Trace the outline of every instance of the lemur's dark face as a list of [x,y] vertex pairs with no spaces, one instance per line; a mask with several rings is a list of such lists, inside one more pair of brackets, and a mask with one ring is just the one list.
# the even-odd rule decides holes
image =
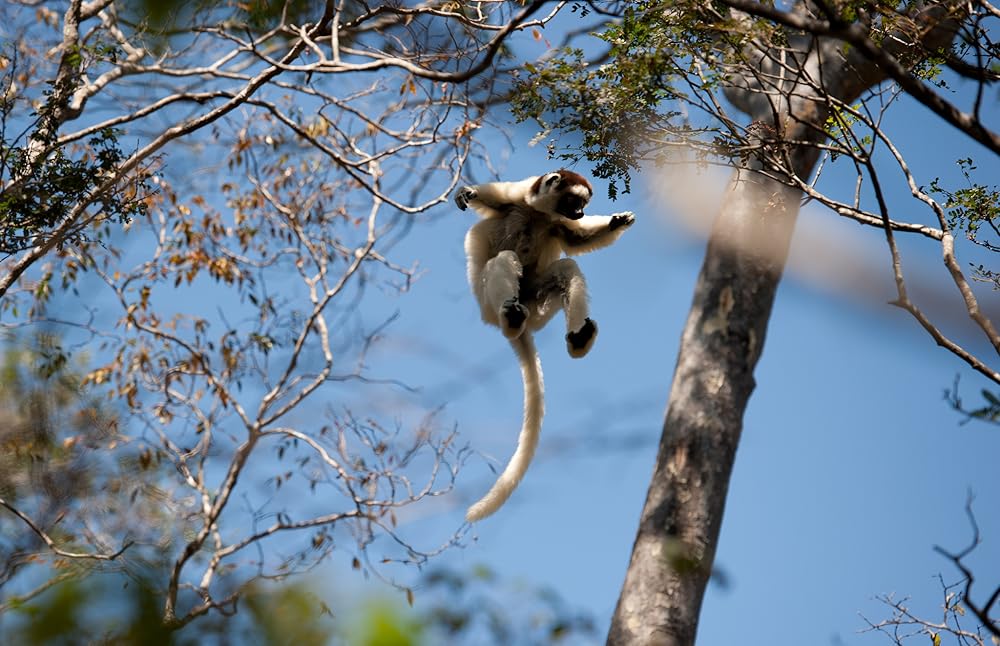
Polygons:
[[556,212],[565,217],[574,220],[581,219],[584,215],[584,209],[589,202],[589,197],[585,197],[573,192],[566,192],[561,195],[557,203]]
[[565,170],[554,173],[545,180],[546,188],[550,191],[558,194],[558,198],[554,209],[556,213],[569,219],[576,220],[584,217],[584,210],[592,196],[592,190],[588,181],[578,174]]

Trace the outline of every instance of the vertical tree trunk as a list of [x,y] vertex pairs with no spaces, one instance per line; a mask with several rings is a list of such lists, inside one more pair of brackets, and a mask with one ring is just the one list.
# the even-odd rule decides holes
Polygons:
[[755,385],[753,371],[761,352],[776,290],[783,269],[799,206],[799,194],[763,176],[744,172],[735,177],[712,232],[682,339],[654,473],[642,515],[628,571],[609,634],[608,644],[693,645],[702,596],[711,571],[728,485],[742,426],[743,412]]
[[[820,151],[809,143],[823,140],[828,107],[823,90],[845,99],[856,97],[873,79],[862,80],[856,67],[846,68],[835,41],[812,43],[802,38],[798,52],[788,49],[779,69],[767,58],[757,61],[772,82],[762,89],[753,75],[734,81],[727,94],[772,141],[734,175],[710,236],[681,343],[655,467],[626,577],[608,636],[608,645],[691,646],[694,642],[702,598],[713,564],[729,481],[742,428],[743,413],[755,385],[753,371],[762,350],[776,290],[783,272],[802,193],[778,180],[793,175],[807,179],[814,167]],[[779,156],[774,139],[801,142]]]
[[[682,338],[656,463],[626,577],[608,636],[608,645],[690,646],[694,643],[702,598],[713,564],[725,502],[746,405],[755,385],[753,372],[762,349],[776,289],[783,270],[802,194],[779,181],[783,177],[809,178],[820,154],[815,144],[825,139],[824,126],[833,98],[848,104],[885,78],[884,71],[861,53],[832,38],[792,34],[788,48],[773,54],[759,48],[748,57],[759,69],[729,76],[728,98],[769,136],[767,175],[754,172],[764,165],[757,159],[735,174],[712,232]],[[944,4],[930,4],[916,18],[931,27],[922,32],[921,55],[947,44],[953,38],[962,12],[952,15]],[[886,50],[899,57],[910,47],[908,38],[885,39]]]

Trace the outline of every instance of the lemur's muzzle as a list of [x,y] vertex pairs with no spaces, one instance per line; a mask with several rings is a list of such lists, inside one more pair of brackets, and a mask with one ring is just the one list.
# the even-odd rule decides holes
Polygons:
[[584,208],[588,202],[588,200],[578,195],[572,193],[568,193],[561,196],[556,208],[557,213],[569,219],[574,220],[581,219],[584,215]]

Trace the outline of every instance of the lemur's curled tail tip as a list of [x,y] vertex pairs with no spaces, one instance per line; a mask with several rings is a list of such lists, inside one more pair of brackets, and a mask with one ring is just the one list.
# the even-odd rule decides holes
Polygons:
[[504,470],[486,495],[467,510],[466,521],[473,522],[485,518],[497,511],[507,500],[516,488],[527,471],[538,444],[544,411],[544,390],[541,366],[531,333],[525,330],[520,336],[510,341],[517,355],[521,369],[524,388],[524,416],[516,450]]

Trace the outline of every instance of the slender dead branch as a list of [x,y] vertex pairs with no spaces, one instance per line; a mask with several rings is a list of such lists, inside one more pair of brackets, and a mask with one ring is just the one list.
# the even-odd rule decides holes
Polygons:
[[50,551],[61,557],[72,559],[87,559],[105,561],[113,561],[120,557],[127,549],[133,545],[134,541],[126,540],[119,549],[109,553],[91,552],[73,552],[59,548],[54,540],[28,516],[0,497],[0,505],[16,516],[22,521],[43,541]]
[[979,526],[972,508],[973,498],[971,494],[967,498],[965,508],[966,516],[972,530],[972,535],[969,545],[958,552],[953,553],[939,546],[934,547],[935,551],[951,561],[954,566],[961,572],[964,578],[964,589],[962,597],[965,604],[973,613],[988,632],[996,638],[1000,639],[1000,621],[992,616],[1000,599],[1000,584],[998,584],[984,603],[980,604],[973,600],[973,586],[976,580],[975,573],[965,564],[964,559],[972,553],[981,543],[981,535]]

